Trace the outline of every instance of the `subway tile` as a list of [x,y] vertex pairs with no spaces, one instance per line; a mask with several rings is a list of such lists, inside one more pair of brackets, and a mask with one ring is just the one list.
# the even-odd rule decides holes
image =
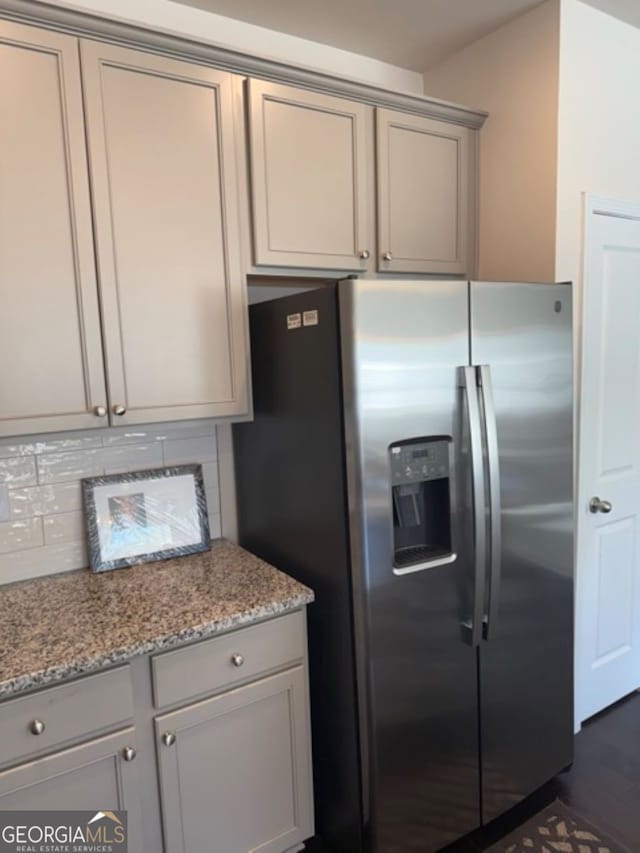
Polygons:
[[85,450],[47,454],[37,457],[38,480],[40,484],[47,484],[82,479],[80,478],[101,475],[104,471],[102,455],[103,449]]
[[210,539],[216,539],[222,537],[221,526],[221,517],[219,513],[209,514]]
[[4,484],[0,484],[0,523],[8,521],[10,517],[9,492],[8,487]]
[[215,435],[201,437],[165,440],[163,444],[164,454],[164,461],[166,465],[177,465],[198,462],[203,463],[209,461],[215,461],[217,457],[217,445]]
[[162,440],[163,436],[151,427],[139,426],[128,426],[126,427],[117,427],[113,428],[106,434],[102,436],[102,442],[105,448],[127,445],[132,445]]
[[47,485],[15,489],[9,489],[9,503],[10,513],[13,518],[31,517],[68,512],[81,509],[82,505],[82,495],[79,481],[72,481]]
[[220,500],[216,425],[211,419],[187,422],[111,428],[0,440],[0,584],[83,567],[88,564],[80,482],[82,477],[196,462],[202,463],[212,538],[221,536]]
[[220,513],[220,495],[218,477],[218,468],[217,463],[212,462],[202,464],[204,485],[208,508],[209,513]]
[[161,443],[154,444],[115,446],[103,449],[102,456],[105,474],[112,474],[162,467],[163,463],[163,455]]
[[54,544],[70,542],[77,542],[85,540],[85,524],[83,512],[78,511],[76,512],[63,513],[44,517],[43,521],[44,533],[44,540],[45,544]]
[[15,486],[24,486],[35,485],[37,481],[35,456],[26,456],[24,457],[12,457],[0,459],[0,483],[4,484],[10,487]]
[[41,519],[35,518],[0,523],[0,554],[2,554],[36,548],[43,545],[43,535]]
[[45,453],[96,448],[102,446],[102,439],[98,431],[77,431],[79,432],[55,434],[55,438],[46,434],[27,437],[21,440],[6,438],[0,440],[0,457],[39,455]]
[[207,419],[174,423],[116,427],[108,430],[102,437],[103,444],[107,447],[115,445],[130,444],[136,444],[153,441],[162,441],[170,439],[179,439],[209,436],[215,436],[215,421]]
[[89,564],[85,542],[75,542],[56,545],[50,545],[30,550],[6,554],[0,554],[0,584],[4,584],[86,567]]

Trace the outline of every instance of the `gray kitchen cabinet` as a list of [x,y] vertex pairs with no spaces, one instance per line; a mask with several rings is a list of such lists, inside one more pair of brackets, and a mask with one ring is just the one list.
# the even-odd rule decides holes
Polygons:
[[367,207],[367,186],[368,160],[366,130],[367,106],[357,102],[274,83],[252,79],[247,82],[252,203],[254,265],[261,266],[313,268],[328,270],[364,270],[372,249],[368,232]]
[[378,270],[382,272],[471,275],[474,238],[475,133],[470,129],[445,122],[386,109],[376,109],[376,124],[378,215]]
[[314,833],[305,612],[297,610],[170,650],[140,656],[126,664],[0,701],[0,741],[6,745],[0,756],[0,810],[127,810],[131,853],[201,853],[212,850],[228,853],[282,853],[296,848]]
[[81,41],[81,53],[97,259],[112,422],[121,424],[244,415],[249,407],[245,286],[241,267],[238,202],[239,192],[236,156],[237,139],[233,111],[233,75],[223,71],[99,42]]
[[310,755],[305,670],[298,666],[159,717],[156,721],[161,796],[166,853],[198,853],[212,849],[233,853],[256,851],[263,853],[282,853],[313,834]]
[[91,215],[77,39],[51,31],[0,21],[0,113],[3,117],[0,148],[0,436],[102,426],[106,423],[106,396],[91,222]]
[[133,727],[41,758],[30,761],[0,772],[0,810],[127,810],[129,851],[142,851],[141,818]]
[[0,172],[0,436],[191,418],[245,416],[250,409],[246,288],[241,265],[238,154],[241,143],[233,104],[243,82],[227,72],[0,20],[0,111],[11,119],[2,125]]

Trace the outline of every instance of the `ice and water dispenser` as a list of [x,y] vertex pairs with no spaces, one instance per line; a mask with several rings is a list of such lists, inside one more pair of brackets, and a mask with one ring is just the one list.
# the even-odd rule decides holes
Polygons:
[[403,574],[453,561],[456,557],[453,551],[451,518],[452,496],[452,482],[450,460],[450,438],[440,436],[395,442],[389,448],[393,511],[393,523],[394,573]]

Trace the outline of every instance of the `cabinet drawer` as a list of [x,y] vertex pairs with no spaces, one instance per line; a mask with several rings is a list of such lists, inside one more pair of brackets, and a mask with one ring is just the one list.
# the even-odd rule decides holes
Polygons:
[[59,686],[45,689],[37,693],[4,702],[0,706],[0,736],[3,744],[1,764],[8,764],[70,741],[77,741],[88,735],[105,729],[116,728],[130,721],[133,717],[133,701],[129,667],[126,666]]
[[303,658],[305,650],[305,627],[304,614],[298,611],[288,615],[223,635],[185,648],[155,656],[152,660],[152,666],[155,706],[159,708],[185,701],[195,696],[218,691]]

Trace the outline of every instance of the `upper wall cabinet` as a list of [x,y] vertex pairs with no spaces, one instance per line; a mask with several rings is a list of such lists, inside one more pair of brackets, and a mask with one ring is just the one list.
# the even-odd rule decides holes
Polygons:
[[377,142],[378,242],[378,270],[385,272],[414,273],[471,274],[471,255],[473,219],[474,148],[472,131],[456,125],[384,109],[376,109]]
[[367,243],[367,222],[366,183],[368,170],[365,126],[368,107],[352,101],[258,80],[248,80],[250,134],[250,157],[252,188],[254,263],[258,265],[301,267],[334,270],[364,270],[371,248]]
[[240,257],[236,139],[234,134],[232,76],[226,72],[101,43],[82,41],[81,52],[92,185],[97,256],[111,412],[118,424],[244,414],[248,408],[245,294]]
[[94,259],[77,40],[47,31],[0,21],[0,114],[3,118],[0,145],[0,435],[84,428],[106,423],[93,409],[106,401]]

